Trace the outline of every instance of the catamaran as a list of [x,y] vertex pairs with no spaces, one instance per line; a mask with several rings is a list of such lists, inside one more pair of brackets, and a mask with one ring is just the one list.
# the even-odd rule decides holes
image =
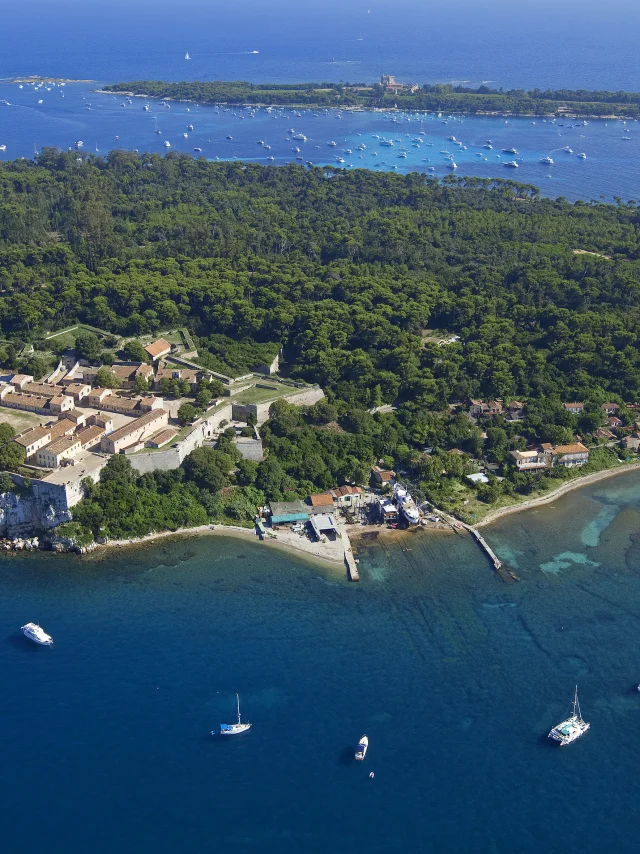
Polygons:
[[[239,734],[248,730],[251,728],[251,723],[242,723],[241,720],[239,700],[239,695],[236,693],[237,701],[237,716],[238,718],[237,723],[229,725],[230,724],[220,724],[220,735],[228,735]],[[214,730],[211,734],[215,734]]]
[[367,736],[363,735],[359,742],[355,755],[355,760],[364,760],[367,752],[369,742]]
[[21,627],[21,629],[26,637],[38,644],[49,646],[53,645],[53,638],[44,631],[39,625],[32,622],[30,622]]
[[563,746],[571,743],[585,734],[590,727],[590,723],[586,722],[582,719],[578,698],[576,685],[571,716],[556,726],[550,731],[548,736]]

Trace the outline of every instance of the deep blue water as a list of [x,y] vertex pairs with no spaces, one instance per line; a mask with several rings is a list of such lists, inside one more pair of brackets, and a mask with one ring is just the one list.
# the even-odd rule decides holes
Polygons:
[[[172,150],[199,155],[212,159],[239,159],[278,164],[300,161],[378,170],[421,171],[440,177],[451,173],[445,151],[454,155],[458,175],[511,178],[538,186],[545,195],[579,199],[640,198],[640,173],[637,168],[640,133],[638,122],[593,120],[585,124],[568,118],[557,121],[479,117],[449,118],[445,115],[322,111],[287,109],[271,113],[173,102],[170,108],[151,98],[148,112],[143,110],[146,100],[97,93],[93,84],[46,85],[38,89],[28,85],[0,84],[0,100],[9,101],[11,106],[0,106],[0,144],[7,145],[0,158],[30,157],[44,145],[67,148],[82,139],[83,150],[103,154],[116,147],[165,153],[164,141],[169,141]],[[291,129],[308,137],[306,142],[292,139]],[[539,161],[550,155],[555,165],[546,167]],[[519,152],[517,156],[502,153],[502,149],[513,147]],[[519,166],[510,170],[504,163],[515,159]],[[380,145],[382,139],[393,140],[393,148]],[[453,135],[466,149],[448,139]],[[488,139],[492,141],[492,150],[484,148]],[[562,151],[567,145],[574,154]],[[270,149],[257,143],[261,139]]]
[[[340,572],[318,568],[256,543],[220,538],[185,538],[80,561],[64,556],[12,556],[1,558],[0,640],[1,694],[0,796],[5,816],[3,850],[17,853],[24,845],[53,854],[154,851],[318,852],[570,852],[636,851],[638,794],[636,758],[640,744],[638,601],[640,597],[640,477],[632,473],[566,496],[553,505],[503,520],[485,535],[517,569],[521,582],[505,585],[466,536],[423,532],[397,536],[361,549],[361,584],[348,584]],[[553,749],[544,734],[563,717],[577,681],[590,733],[566,749]],[[250,733],[226,740],[208,735],[220,722],[233,719],[235,690],[241,693],[244,716],[254,724]],[[35,647],[22,638],[18,628],[26,619],[37,619],[56,637],[54,649]],[[371,746],[365,763],[352,761],[353,746],[366,731]]]

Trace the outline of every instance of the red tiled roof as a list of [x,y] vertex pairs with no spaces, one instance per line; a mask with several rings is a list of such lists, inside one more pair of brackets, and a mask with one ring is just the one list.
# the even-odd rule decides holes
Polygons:
[[333,505],[333,499],[331,495],[327,493],[323,494],[309,495],[309,500],[312,507]]

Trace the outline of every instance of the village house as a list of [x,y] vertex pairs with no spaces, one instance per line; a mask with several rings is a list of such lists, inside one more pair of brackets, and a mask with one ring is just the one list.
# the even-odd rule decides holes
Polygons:
[[640,449],[640,436],[637,434],[633,434],[622,439],[621,444],[622,447],[628,450],[637,451]]
[[194,393],[203,376],[203,372],[196,369],[183,368],[176,365],[170,366],[165,362],[160,364],[156,372],[155,379],[155,388],[159,390],[161,380],[165,379],[172,380],[185,380],[189,383],[191,392]]
[[69,460],[76,456],[81,450],[81,443],[75,436],[64,436],[53,441],[39,450],[36,459],[38,465],[48,468],[58,468],[64,460]]
[[154,436],[146,442],[147,446],[155,449],[160,448],[168,444],[177,436],[178,432],[176,429],[169,427]]
[[28,459],[41,448],[50,443],[52,438],[48,428],[40,427],[36,427],[15,438],[13,442],[25,448],[26,458]]
[[64,393],[73,397],[76,403],[80,403],[84,399],[88,397],[91,392],[91,385],[79,382],[77,383],[69,383],[64,388]]
[[519,420],[523,418],[525,405],[521,401],[513,400],[508,403],[506,408],[507,412],[507,417],[511,420]]
[[621,428],[623,424],[622,420],[616,416],[611,416],[606,419],[610,427],[615,430]]
[[57,385],[53,385],[45,383],[35,382],[28,382],[22,384],[20,388],[23,393],[44,397],[51,399],[66,393],[64,387]]
[[503,410],[501,401],[495,400],[487,402],[479,399],[477,400],[472,399],[470,402],[469,414],[473,419],[482,416],[487,417],[502,414]]
[[66,412],[61,416],[73,423],[77,427],[81,427],[85,425],[87,418],[87,413],[81,410],[73,409]]
[[565,409],[573,414],[577,415],[581,415],[584,408],[585,404],[581,402],[574,402],[570,403],[564,403],[563,405]]
[[331,492],[334,500],[338,507],[360,508],[363,500],[363,490],[357,486],[346,485],[334,488]]
[[93,366],[82,365],[77,361],[60,381],[62,385],[67,386],[74,384],[85,384],[92,385],[96,378],[98,372],[101,368]]
[[99,387],[92,390],[91,391],[87,398],[87,404],[91,407],[99,408],[104,400],[113,393],[110,389],[100,388]]
[[168,425],[168,412],[161,408],[149,411],[140,417],[109,434],[102,437],[101,442],[101,450],[106,453],[114,454],[119,453],[126,448],[140,443]]
[[375,465],[371,467],[371,473],[373,478],[376,483],[381,484],[386,484],[391,482],[395,478],[396,474],[394,471],[388,470],[384,470],[379,467]]
[[167,355],[171,352],[171,344],[162,338],[151,343],[144,348],[147,353],[153,361],[155,361]]
[[521,471],[537,470],[547,468],[551,465],[551,456],[540,448],[539,450],[529,450],[525,451],[515,450],[509,452],[517,469]]
[[75,403],[73,397],[66,395],[58,395],[50,399],[49,404],[50,412],[53,414],[58,414],[68,412],[74,409]]
[[615,403],[605,403],[601,405],[602,410],[608,415],[615,415],[619,410],[619,405]]
[[329,493],[309,495],[307,502],[309,506],[307,511],[311,514],[324,513],[328,513],[333,511],[334,503],[333,496]]
[[34,377],[29,375],[17,374],[10,377],[9,382],[13,387],[22,390],[25,385],[34,381]]
[[98,447],[101,440],[105,433],[105,428],[97,425],[93,425],[89,426],[84,426],[77,430],[75,437],[80,442],[82,450],[90,450]]
[[556,446],[553,450],[554,464],[570,468],[582,466],[588,463],[589,459],[589,451],[581,442],[577,442],[566,445]]
[[126,389],[130,389],[134,387],[135,381],[138,376],[142,376],[147,382],[153,383],[154,372],[152,366],[145,363],[127,362],[128,363],[121,362],[112,364],[110,369],[115,376],[120,380],[121,386]]
[[594,433],[594,437],[597,439],[602,439],[606,441],[610,441],[616,439],[615,434],[611,430],[604,428],[597,428]]

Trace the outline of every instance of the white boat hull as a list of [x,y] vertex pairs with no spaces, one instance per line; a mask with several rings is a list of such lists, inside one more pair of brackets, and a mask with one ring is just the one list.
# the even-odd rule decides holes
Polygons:
[[53,638],[46,633],[41,627],[33,623],[29,623],[24,626],[20,627],[26,637],[30,640],[40,645],[51,646],[53,645]]
[[361,761],[365,758],[368,748],[368,738],[365,734],[359,742],[357,749],[355,753],[355,759]]
[[562,746],[568,745],[584,735],[590,729],[590,724],[574,716],[559,724],[551,730],[548,736]]
[[[239,734],[245,732],[251,728],[251,723],[246,723],[244,724],[240,724],[226,725],[222,724],[220,727],[220,734],[225,736]],[[211,734],[215,734],[214,730]]]

